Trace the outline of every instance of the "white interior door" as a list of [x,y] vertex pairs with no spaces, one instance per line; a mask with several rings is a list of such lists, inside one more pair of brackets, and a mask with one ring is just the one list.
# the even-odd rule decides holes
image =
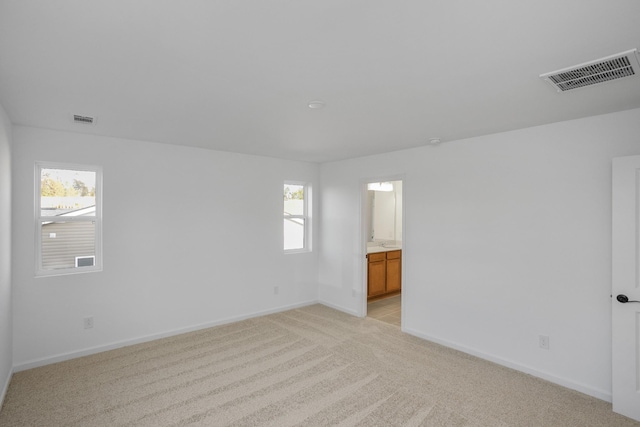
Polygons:
[[612,265],[613,269],[612,282],[612,402],[614,411],[640,421],[640,301],[640,248],[640,156],[632,156],[613,159],[613,220]]

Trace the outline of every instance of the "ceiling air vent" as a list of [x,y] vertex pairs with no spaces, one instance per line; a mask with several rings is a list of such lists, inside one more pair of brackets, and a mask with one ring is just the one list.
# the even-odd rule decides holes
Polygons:
[[560,70],[540,75],[540,77],[550,84],[559,92],[563,92],[609,81],[640,75],[640,65],[637,54],[637,50],[633,49],[628,51]]
[[83,115],[74,114],[72,115],[73,121],[74,123],[89,124],[95,124],[95,122],[96,118],[94,117]]

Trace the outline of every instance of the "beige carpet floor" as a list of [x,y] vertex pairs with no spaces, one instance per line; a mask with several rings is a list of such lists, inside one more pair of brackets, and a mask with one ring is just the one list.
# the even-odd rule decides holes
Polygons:
[[613,413],[607,403],[544,381],[402,333],[398,327],[369,318],[359,319],[320,305],[298,309],[123,348],[17,373],[13,377],[0,416],[0,426],[175,426],[187,425],[216,426],[404,426],[636,426],[640,424]]

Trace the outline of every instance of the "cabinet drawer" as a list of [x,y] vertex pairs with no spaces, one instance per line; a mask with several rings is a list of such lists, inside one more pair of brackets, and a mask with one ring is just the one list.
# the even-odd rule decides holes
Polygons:
[[384,252],[380,252],[378,253],[371,253],[367,255],[368,260],[369,262],[384,261],[386,258],[386,253]]
[[386,252],[386,259],[396,259],[401,258],[401,250],[395,250],[397,251],[392,251]]

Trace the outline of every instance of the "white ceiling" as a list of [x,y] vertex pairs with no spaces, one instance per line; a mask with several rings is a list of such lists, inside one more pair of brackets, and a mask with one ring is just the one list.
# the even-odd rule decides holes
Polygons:
[[[15,124],[317,162],[343,159],[425,145],[432,136],[445,141],[640,107],[640,78],[632,78],[559,94],[537,76],[544,73],[640,47],[640,0],[491,0],[485,1],[421,0],[0,0],[0,101]],[[96,115],[97,125],[73,124],[70,114]],[[308,109],[311,100],[325,101],[324,109]]]

